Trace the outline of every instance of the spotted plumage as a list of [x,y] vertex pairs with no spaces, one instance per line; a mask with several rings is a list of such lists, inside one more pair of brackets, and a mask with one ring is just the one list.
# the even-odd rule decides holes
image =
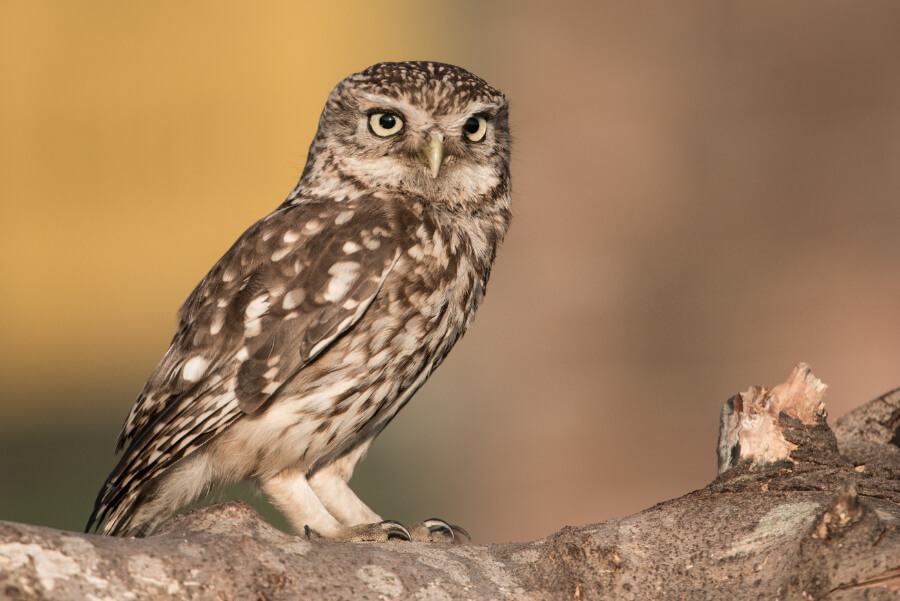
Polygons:
[[213,487],[236,480],[255,480],[299,532],[339,540],[381,540],[393,536],[433,539],[436,532],[453,537],[454,529],[436,520],[408,530],[393,522],[385,522],[354,495],[346,484],[373,439],[426,380],[470,324],[483,297],[494,256],[509,224],[509,137],[505,96],[464,69],[435,62],[380,63],[342,81],[329,96],[300,182],[281,206],[248,229],[215,265],[182,306],[179,326],[169,349],[141,392],[118,438],[117,449],[126,451],[100,493],[87,527],[98,525],[105,534],[145,535],[174,511],[206,494]]

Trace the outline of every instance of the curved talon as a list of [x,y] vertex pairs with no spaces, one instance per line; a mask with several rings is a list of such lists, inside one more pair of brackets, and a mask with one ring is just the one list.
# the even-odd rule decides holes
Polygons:
[[396,539],[410,541],[411,537],[410,533],[407,528],[398,522],[391,520],[385,520],[379,523],[379,526],[386,532],[388,540]]
[[467,531],[461,527],[457,525],[452,525],[451,523],[450,527],[454,533],[454,540],[458,540],[458,537],[455,535],[460,535],[464,536],[467,542],[471,542],[471,537]]
[[463,537],[470,542],[471,538],[467,531],[461,527],[451,524],[439,518],[430,518],[420,523],[426,528],[430,534],[435,534],[440,533],[451,542],[459,544],[463,542]]
[[459,535],[463,536],[467,541],[471,542],[471,537],[467,531],[458,525],[450,524],[443,520],[436,518],[432,518],[423,522],[428,527],[431,532],[445,531],[450,537],[452,541],[459,542]]
[[349,542],[384,542],[392,540],[399,540],[410,541],[412,537],[408,529],[398,522],[390,520],[369,524],[361,524],[341,529],[327,536],[321,534],[308,525],[304,525],[304,533],[307,539],[315,541]]
[[451,540],[454,538],[453,527],[445,521],[438,518],[432,518],[423,520],[422,524],[428,529],[430,533],[442,533],[448,536]]
[[383,542],[393,540],[425,542],[447,542],[453,544],[463,544],[466,540],[471,541],[469,534],[462,528],[437,518],[432,518],[416,524],[408,529],[398,522],[391,520],[368,524],[361,524],[340,529],[326,536],[313,529],[309,525],[305,525],[303,533],[308,540],[317,541],[350,542]]

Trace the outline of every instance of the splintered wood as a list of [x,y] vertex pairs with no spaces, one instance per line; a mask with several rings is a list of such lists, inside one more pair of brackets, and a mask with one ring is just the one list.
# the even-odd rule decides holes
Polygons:
[[791,453],[797,446],[786,438],[778,416],[782,413],[799,420],[806,425],[813,425],[826,417],[823,399],[827,386],[813,374],[808,364],[800,363],[795,367],[787,380],[773,388],[754,386],[728,400],[723,407],[720,419],[718,451],[718,473],[722,473],[742,460],[751,459],[754,464],[767,464],[789,459]]

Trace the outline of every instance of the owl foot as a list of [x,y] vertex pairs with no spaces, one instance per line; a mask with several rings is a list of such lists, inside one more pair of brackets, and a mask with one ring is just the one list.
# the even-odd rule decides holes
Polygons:
[[470,535],[462,528],[458,526],[450,524],[443,520],[435,518],[431,518],[419,523],[412,525],[408,530],[410,534],[410,540],[420,542],[444,542],[456,544],[461,544],[471,541]]
[[390,540],[411,540],[411,534],[402,524],[389,520],[379,522],[345,527],[328,536],[318,533],[307,525],[304,529],[306,537],[311,540],[326,540],[338,542],[386,542]]
[[432,518],[413,525],[408,529],[398,522],[387,520],[381,522],[345,527],[330,535],[321,534],[307,525],[303,528],[305,536],[310,540],[315,540],[339,542],[384,542],[395,540],[422,542],[441,542],[455,544],[462,544],[471,540],[469,534],[461,527],[447,523],[443,520]]

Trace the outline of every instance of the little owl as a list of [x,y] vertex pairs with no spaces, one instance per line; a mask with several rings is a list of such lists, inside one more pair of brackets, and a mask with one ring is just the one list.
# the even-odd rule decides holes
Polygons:
[[129,445],[100,492],[88,524],[110,535],[148,535],[167,517],[221,485],[240,480],[256,481],[299,533],[332,540],[453,540],[465,531],[435,518],[408,528],[383,520],[351,491],[347,481],[374,439],[430,376],[470,324],[485,292],[492,263],[510,222],[510,139],[506,96],[463,68],[432,62],[379,63],[340,82],[328,97],[300,181],[283,204],[249,228],[211,269],[184,303],[172,344],[140,393],[117,440],[117,451]]

